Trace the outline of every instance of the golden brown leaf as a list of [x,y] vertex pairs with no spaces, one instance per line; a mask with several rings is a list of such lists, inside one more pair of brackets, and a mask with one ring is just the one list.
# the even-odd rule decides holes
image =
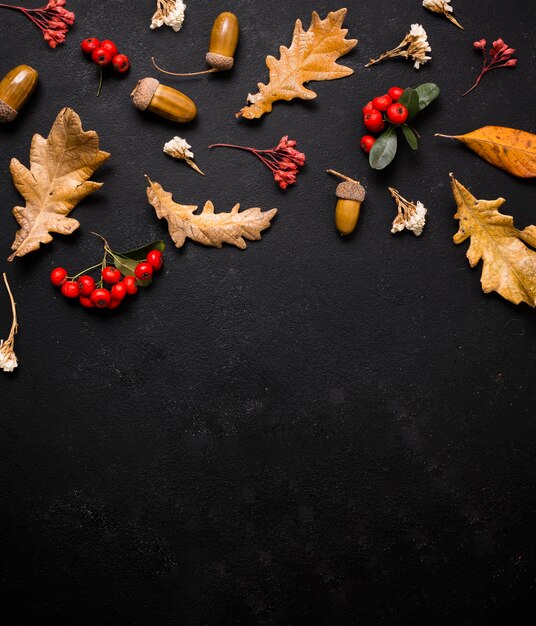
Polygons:
[[529,226],[521,231],[514,227],[512,216],[499,213],[498,209],[506,201],[502,197],[492,201],[478,200],[451,175],[451,185],[458,208],[455,218],[459,220],[459,229],[453,239],[458,245],[470,237],[471,241],[467,254],[471,267],[476,266],[479,261],[483,261],[481,284],[485,294],[495,290],[504,298],[516,304],[524,301],[532,307],[536,307],[536,252],[531,248],[536,248],[536,226]]
[[63,108],[58,115],[47,139],[37,134],[33,136],[30,154],[30,170],[13,157],[10,168],[15,186],[26,201],[26,207],[17,206],[12,211],[21,228],[16,234],[12,247],[13,253],[7,260],[11,261],[16,257],[21,257],[39,248],[41,243],[49,243],[52,239],[51,233],[70,234],[80,226],[77,220],[67,217],[73,208],[85,197],[101,187],[103,183],[98,183],[88,180],[95,170],[110,157],[109,153],[99,150],[99,137],[95,131],[84,132],[78,115],[71,108]]
[[516,176],[526,178],[536,177],[536,135],[520,130],[497,126],[486,126],[467,134],[454,136],[438,134],[436,136],[456,139],[465,144],[477,154],[491,164]]
[[354,70],[336,63],[337,59],[347,53],[356,46],[357,40],[345,39],[347,29],[341,29],[347,10],[345,8],[328,14],[327,19],[321,20],[316,12],[312,12],[312,20],[308,31],[304,31],[301,20],[296,20],[291,48],[280,46],[280,60],[268,55],[266,61],[270,79],[268,85],[258,83],[259,93],[248,96],[249,105],[243,108],[237,115],[250,119],[260,118],[263,114],[271,112],[274,101],[300,98],[308,101],[317,97],[315,92],[304,87],[304,83],[311,81],[332,80],[351,75]]
[[240,205],[236,204],[229,213],[221,213],[215,214],[213,203],[207,200],[201,214],[193,214],[199,208],[194,205],[184,205],[176,203],[172,200],[172,194],[164,190],[159,183],[153,182],[147,176],[149,184],[147,191],[148,200],[154,208],[159,219],[163,218],[167,220],[170,234],[177,248],[183,247],[186,237],[204,245],[221,248],[224,242],[242,249],[247,247],[245,239],[252,241],[261,240],[261,231],[270,227],[271,220],[278,211],[274,208],[264,212],[259,208],[252,208],[239,212]]

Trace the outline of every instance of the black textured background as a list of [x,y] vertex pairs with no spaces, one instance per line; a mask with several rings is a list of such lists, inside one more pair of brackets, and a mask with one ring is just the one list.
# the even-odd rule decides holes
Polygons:
[[[478,270],[469,269],[464,246],[451,243],[457,228],[447,174],[451,171],[480,198],[507,197],[505,209],[522,226],[536,222],[534,186],[493,168],[461,145],[432,137],[434,132],[461,133],[492,123],[534,131],[534,9],[531,2],[490,0],[453,3],[464,32],[422,8],[420,0],[352,2],[346,24],[360,45],[343,60],[357,71],[350,79],[312,84],[317,101],[281,103],[258,123],[233,118],[258,81],[268,77],[263,58],[290,42],[294,20],[341,7],[335,2],[233,0],[189,3],[182,32],[148,30],[154,2],[67,0],[77,19],[66,45],[50,51],[35,28],[18,13],[0,10],[0,74],[24,62],[40,70],[40,86],[16,123],[0,127],[0,248],[6,258],[17,226],[10,211],[20,201],[7,171],[12,155],[27,165],[32,134],[47,134],[61,106],[71,106],[80,114],[85,129],[96,129],[112,159],[93,177],[105,186],[74,209],[82,228],[11,264],[3,260],[19,305],[18,371],[0,377],[1,464],[4,624],[444,624],[527,623],[535,618],[534,374],[536,326],[533,310],[481,292]],[[82,269],[99,257],[99,244],[90,231],[102,232],[118,250],[162,238],[168,243],[165,268],[153,286],[114,314],[94,315],[63,299],[47,280],[53,265]],[[208,249],[190,242],[177,251],[146,200],[144,172],[160,182],[182,203],[199,204],[210,198],[221,211],[235,204],[280,209],[272,227],[245,251]],[[154,75],[149,56],[176,70],[202,70],[211,23],[220,10],[235,10],[243,28],[235,69],[226,75],[169,81],[196,100],[200,114],[194,123],[180,127],[134,109],[128,95],[139,77]],[[424,140],[417,155],[402,147],[394,165],[382,173],[372,172],[358,146],[361,106],[393,85],[412,86],[429,81],[439,83],[443,95],[416,122]],[[265,147],[274,146],[284,133],[296,138],[309,159],[296,187],[282,193],[259,162],[243,152],[206,150],[209,143],[227,141]],[[333,225],[336,180],[324,173],[328,166],[361,178],[369,192],[355,236],[342,240]],[[79,41],[87,36],[112,37],[133,62],[126,79],[107,78],[101,98],[95,98],[97,71],[79,52]],[[365,71],[367,58],[399,43],[413,21],[426,26],[434,59],[417,73],[409,62],[390,61]],[[489,74],[475,93],[461,99],[482,65],[471,41],[501,37],[518,50],[519,67]],[[389,233],[395,210],[387,185],[430,208],[424,236]],[[162,145],[176,133],[190,141],[205,178],[163,154]],[[10,322],[7,296],[0,291],[0,328],[5,338]]]

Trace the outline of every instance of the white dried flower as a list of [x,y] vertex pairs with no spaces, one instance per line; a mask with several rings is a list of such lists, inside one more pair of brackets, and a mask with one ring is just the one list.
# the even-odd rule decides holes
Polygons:
[[423,7],[433,12],[440,13],[444,15],[454,24],[463,30],[463,27],[451,14],[453,10],[452,6],[450,4],[451,0],[423,0]]
[[12,325],[7,341],[0,340],[0,369],[6,372],[12,372],[17,367],[18,363],[16,355],[14,351],[14,339],[18,329],[16,307],[14,299],[5,273],[4,272],[3,277],[10,299],[12,311]]
[[397,190],[393,188],[389,188],[390,192],[397,204],[397,215],[394,220],[392,226],[391,233],[396,233],[406,229],[413,232],[417,236],[421,235],[425,225],[427,210],[421,202],[417,200],[417,203],[411,202],[402,197]]
[[183,138],[176,136],[164,145],[163,151],[170,156],[179,160],[183,160],[195,170],[201,174],[204,175],[204,174],[197,165],[193,162],[194,156],[193,152],[190,151],[191,145]]
[[7,342],[0,340],[0,367],[3,371],[7,372],[11,372],[18,366],[17,358],[13,350],[13,347]]
[[157,9],[153,16],[150,28],[155,29],[165,25],[172,27],[175,32],[179,31],[183,25],[186,6],[182,0],[157,0]]
[[418,69],[432,58],[425,53],[431,51],[431,47],[427,39],[427,34],[422,25],[416,24],[412,24],[409,32],[397,47],[391,50],[386,52],[376,59],[372,59],[365,67],[368,67],[385,59],[399,56],[404,58],[413,60],[415,69]]

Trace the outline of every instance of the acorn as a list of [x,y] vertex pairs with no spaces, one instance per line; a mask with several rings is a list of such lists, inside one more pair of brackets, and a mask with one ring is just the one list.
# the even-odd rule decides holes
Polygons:
[[18,112],[32,94],[37,84],[38,78],[38,71],[27,65],[19,65],[8,72],[0,82],[0,122],[12,122],[17,116]]
[[211,31],[209,46],[209,50],[206,56],[206,61],[211,69],[190,73],[177,73],[168,71],[161,68],[157,65],[154,57],[152,57],[152,61],[155,67],[160,71],[169,75],[183,77],[200,75],[229,70],[234,66],[234,55],[238,42],[240,32],[238,18],[232,12],[223,12],[217,16]]
[[197,111],[196,105],[191,99],[181,92],[173,88],[163,85],[157,80],[153,78],[144,78],[138,82],[131,95],[135,107],[143,111],[147,109],[152,112],[166,119],[176,122],[184,123],[191,121],[196,117]]
[[348,177],[330,169],[326,171],[344,180],[336,189],[336,194],[338,199],[335,212],[335,224],[337,229],[341,235],[346,235],[350,234],[355,230],[360,214],[361,205],[365,198],[366,192],[359,182]]

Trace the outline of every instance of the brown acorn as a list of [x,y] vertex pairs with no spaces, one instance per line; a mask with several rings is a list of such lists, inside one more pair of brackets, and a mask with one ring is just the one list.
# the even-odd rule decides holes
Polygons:
[[166,119],[176,122],[185,123],[191,121],[196,117],[197,111],[195,103],[187,96],[181,92],[173,88],[163,85],[157,80],[153,78],[144,78],[138,82],[131,95],[135,107],[141,110],[148,110]]
[[32,94],[37,84],[38,78],[38,71],[27,65],[19,65],[8,72],[0,82],[0,122],[12,122],[17,116],[18,112]]
[[229,70],[234,66],[234,55],[238,43],[240,31],[238,19],[232,12],[223,12],[217,16],[212,28],[210,37],[209,48],[206,57],[206,61],[211,69],[190,73],[177,73],[168,71],[161,68],[156,64],[154,57],[152,57],[152,61],[155,67],[160,71],[169,75],[182,77],[206,74],[222,71]]
[[361,206],[365,198],[366,194],[365,190],[360,183],[340,173],[330,169],[327,172],[345,180],[337,186],[336,193],[338,199],[335,212],[335,224],[337,229],[341,235],[347,235],[352,233],[355,229],[359,218]]

